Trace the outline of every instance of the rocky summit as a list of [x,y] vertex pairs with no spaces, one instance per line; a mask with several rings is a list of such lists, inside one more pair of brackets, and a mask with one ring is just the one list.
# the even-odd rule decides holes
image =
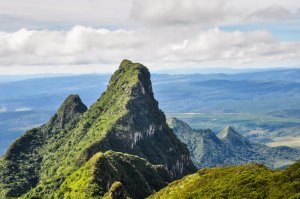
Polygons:
[[181,142],[167,125],[165,115],[158,107],[158,103],[154,98],[149,70],[141,64],[132,62],[128,60],[124,60],[117,71],[112,75],[107,89],[97,101],[88,109],[83,104],[77,95],[69,96],[48,123],[40,127],[29,130],[21,137],[12,144],[0,161],[0,198],[71,198],[100,198],[104,197],[112,198],[121,197],[143,198],[167,185],[167,183],[191,173],[196,169],[192,162],[186,145]]

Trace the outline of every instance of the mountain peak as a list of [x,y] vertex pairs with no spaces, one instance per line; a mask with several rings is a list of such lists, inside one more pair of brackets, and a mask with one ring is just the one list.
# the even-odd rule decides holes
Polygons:
[[137,66],[138,65],[142,65],[138,63],[133,63],[131,60],[125,59],[120,63],[120,65],[119,69],[129,67]]
[[[170,117],[172,118],[168,118],[167,121],[168,125],[173,129],[175,134],[177,133],[175,132],[192,132],[193,130],[188,124],[174,117]],[[177,136],[179,136],[178,134]]]
[[151,82],[150,78],[151,76],[149,71],[146,67],[139,63],[133,63],[132,61],[128,60],[123,60],[120,65],[119,68],[112,76],[109,84],[108,89],[113,89],[120,92],[124,92],[128,94],[130,96],[136,97],[142,95],[148,95],[153,96],[153,94]]
[[249,141],[239,133],[235,131],[233,127],[231,126],[226,126],[218,135],[219,138],[228,144],[234,145],[236,146],[251,145]]
[[[24,171],[20,169],[18,176],[23,183],[18,186],[6,180],[11,178],[0,178],[0,183],[7,185],[6,196],[19,196],[25,193],[30,196],[45,194],[51,198],[56,190],[62,185],[62,181],[70,176],[84,165],[96,154],[111,150],[120,153],[138,156],[152,164],[155,172],[160,172],[157,167],[163,168],[171,180],[177,179],[196,170],[190,158],[189,152],[185,144],[180,141],[166,123],[165,115],[159,108],[158,103],[154,98],[149,70],[141,64],[132,62],[124,59],[116,72],[112,76],[107,89],[95,103],[87,111],[78,95],[70,95],[49,122],[40,128],[33,130],[11,147],[11,156],[16,158],[5,160],[7,164],[14,163],[14,167],[5,167],[2,173],[9,173],[10,177],[16,176],[13,168],[25,168],[25,165],[31,165],[35,163],[33,168],[28,167],[27,175],[23,175]],[[106,184],[101,184],[107,176],[100,174],[96,176],[104,192],[108,191],[114,181],[118,181],[125,186],[128,182],[122,177],[116,180],[115,176],[124,176],[123,169],[116,172],[114,163],[113,172]],[[137,168],[130,168],[127,172],[141,175]],[[141,187],[135,186],[127,193],[133,195]],[[36,178],[31,180],[29,174],[34,167]],[[132,156],[124,155],[121,160],[132,159]],[[40,186],[44,190],[52,190],[52,192],[41,192]],[[155,190],[149,187],[149,194]],[[17,155],[14,151],[21,151]],[[150,177],[148,181],[154,181]],[[29,144],[32,148],[27,149]],[[14,161],[19,159],[23,161]]]
[[58,110],[57,114],[60,115],[66,114],[66,111],[71,111],[77,113],[82,113],[86,111],[87,109],[87,108],[83,103],[79,96],[80,95],[72,94],[67,97]]
[[224,128],[223,129],[218,135],[219,135],[219,138],[224,139],[228,136],[232,134],[238,134],[234,129],[233,127],[229,125],[230,126],[227,126]]
[[53,127],[53,125],[57,127],[58,127],[59,130],[62,130],[65,126],[67,124],[72,123],[72,120],[77,117],[74,117],[85,112],[86,110],[87,112],[87,107],[84,105],[79,96],[75,94],[72,94],[68,96],[62,104],[55,115],[51,120],[50,122]]
[[[75,127],[75,125],[79,120],[81,116],[87,109],[87,108],[82,102],[78,95],[70,95],[65,100],[60,107],[55,115],[50,120],[48,123],[39,127],[29,130],[19,138],[9,147],[2,160],[11,166],[0,168],[0,198],[18,197],[23,193],[37,185],[41,169],[41,159],[52,152],[49,148],[45,149],[48,143],[56,143],[61,144],[63,138],[59,135],[62,130],[69,130]],[[9,178],[5,178],[5,176],[14,176],[15,179],[21,179],[17,185],[10,182]],[[6,184],[8,189],[1,190],[1,183]],[[31,165],[31,167],[27,167],[23,165]],[[54,165],[54,162],[50,163]]]
[[238,134],[234,129],[232,126],[226,126],[218,135],[219,138],[221,139],[225,139],[229,136],[231,135],[235,135]]

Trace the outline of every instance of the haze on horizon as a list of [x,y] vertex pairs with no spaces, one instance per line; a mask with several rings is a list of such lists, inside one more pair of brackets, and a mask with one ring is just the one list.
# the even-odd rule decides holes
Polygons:
[[163,1],[155,0],[89,0],[85,1],[73,0],[46,0],[42,1],[34,0],[12,0],[0,2],[0,75],[40,74],[49,73],[110,73],[115,70],[121,60],[126,58],[145,64],[152,72],[169,71],[208,71],[216,69],[234,69],[238,70],[270,68],[283,68],[300,67],[300,2],[296,0],[254,0],[250,2],[245,0],[213,0],[209,1],[199,0],[167,0]]

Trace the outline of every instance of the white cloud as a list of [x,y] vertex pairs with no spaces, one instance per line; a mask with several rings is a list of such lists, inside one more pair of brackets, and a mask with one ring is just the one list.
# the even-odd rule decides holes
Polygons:
[[131,14],[133,18],[147,25],[161,26],[184,25],[189,25],[193,24],[199,26],[208,27],[222,25],[236,24],[258,22],[285,20],[291,20],[300,15],[299,14],[300,3],[299,0],[263,0],[265,1],[257,0],[250,0],[252,1],[244,0],[197,0],[166,0],[162,1],[158,0],[135,0],[133,6]]
[[15,108],[15,112],[23,112],[33,110],[31,108],[27,107],[21,107],[16,109]]
[[109,62],[114,55],[119,59],[129,54],[127,51],[136,48],[141,48],[144,43],[143,38],[136,37],[137,35],[131,31],[120,30],[112,31],[105,29],[96,29],[80,26],[76,26],[68,31],[50,31],[46,30],[40,31],[35,31],[23,29],[12,33],[2,32],[0,34],[0,62],[2,65],[25,64],[55,64],[79,64]]
[[33,29],[42,27],[56,29],[57,27],[64,28],[79,24],[83,24],[89,26],[122,26],[130,24],[129,15],[133,0],[84,0],[86,1],[78,0],[22,0],[24,1],[16,0],[10,0],[8,1],[0,1],[0,23],[0,29],[5,28],[11,30],[16,30],[22,28],[26,28]]
[[7,1],[0,1],[0,29],[5,30],[17,30],[22,28],[33,29],[67,29],[73,26],[78,25],[97,27],[108,27],[112,29],[120,28],[137,27],[133,21],[137,21],[148,26],[153,26],[192,25],[207,27],[213,27],[221,25],[271,21],[291,20],[300,15],[300,0],[225,0],[163,0],[98,0],[88,0],[84,1],[80,0],[22,0],[11,0]]
[[265,7],[267,8],[258,9],[258,10],[253,12],[248,15],[247,19],[255,21],[257,20],[260,21],[268,21],[268,20],[272,21],[283,20],[287,20],[291,18],[295,17],[299,14],[298,13],[297,11],[293,12],[290,10],[281,6],[271,5],[273,6]]
[[182,48],[177,48],[171,47],[170,56],[170,60],[174,61],[196,61],[194,62],[216,61],[220,60],[225,61],[230,61],[238,63],[244,63],[249,62],[253,64],[257,63],[259,58],[272,60],[285,59],[283,58],[289,59],[294,55],[300,57],[300,47],[296,46],[300,44],[293,43],[279,42],[271,36],[270,32],[264,31],[242,32],[238,31],[230,32],[224,32],[217,29],[212,29],[210,30],[201,32],[195,37],[188,40],[184,40],[183,43]]
[[123,30],[117,30],[113,31],[105,29],[98,29],[81,26],[76,26],[68,31],[52,31],[48,30],[36,31],[22,29],[15,32],[0,32],[0,74],[11,73],[31,73],[40,72],[55,73],[72,72],[76,73],[87,72],[110,72],[114,70],[117,65],[122,59],[126,58],[141,62],[148,65],[153,70],[159,70],[174,67],[199,67],[226,66],[232,67],[289,66],[300,62],[300,42],[285,42],[279,41],[273,37],[271,33],[267,31],[262,31],[242,32],[238,31],[230,32],[224,32],[217,28],[206,30],[196,30],[183,29],[175,31],[171,28],[157,30],[147,29],[142,29],[133,31]]
[[[4,10],[1,9],[1,14],[5,14],[35,19],[39,17],[44,20],[56,20],[60,21],[66,19],[79,19],[83,20],[88,19],[93,20],[97,20],[101,17],[105,16],[108,18],[120,18],[127,15],[127,10],[129,10],[131,6],[132,0],[124,0],[121,2],[117,0],[88,0],[84,1],[78,0],[43,0],[43,2],[36,0],[27,0],[23,1],[15,0],[11,0],[9,1],[1,1],[0,5]],[[119,10],[119,15],[112,15]]]

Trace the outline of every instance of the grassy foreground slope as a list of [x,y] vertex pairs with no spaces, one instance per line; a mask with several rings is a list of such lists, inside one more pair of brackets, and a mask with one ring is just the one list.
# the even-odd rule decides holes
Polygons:
[[[116,184],[110,182],[118,182],[119,186],[122,185],[122,192],[118,195],[127,196],[129,192],[132,198],[144,198],[149,195],[155,190],[158,190],[166,186],[171,179],[168,173],[162,165],[152,165],[146,160],[133,155],[112,151],[108,151],[104,153],[100,152],[96,154],[83,166],[65,179],[58,190],[55,193],[54,198],[69,198],[86,199],[101,198],[106,192],[108,188],[111,193]],[[111,183],[111,187],[106,187]]]
[[237,166],[222,168],[201,169],[195,174],[187,176],[180,180],[173,182],[169,185],[158,192],[149,197],[152,199],[199,198],[249,198],[253,199],[258,198],[268,198],[272,199],[281,198],[300,198],[300,161],[283,170],[274,171],[258,164],[249,164],[241,166]]

